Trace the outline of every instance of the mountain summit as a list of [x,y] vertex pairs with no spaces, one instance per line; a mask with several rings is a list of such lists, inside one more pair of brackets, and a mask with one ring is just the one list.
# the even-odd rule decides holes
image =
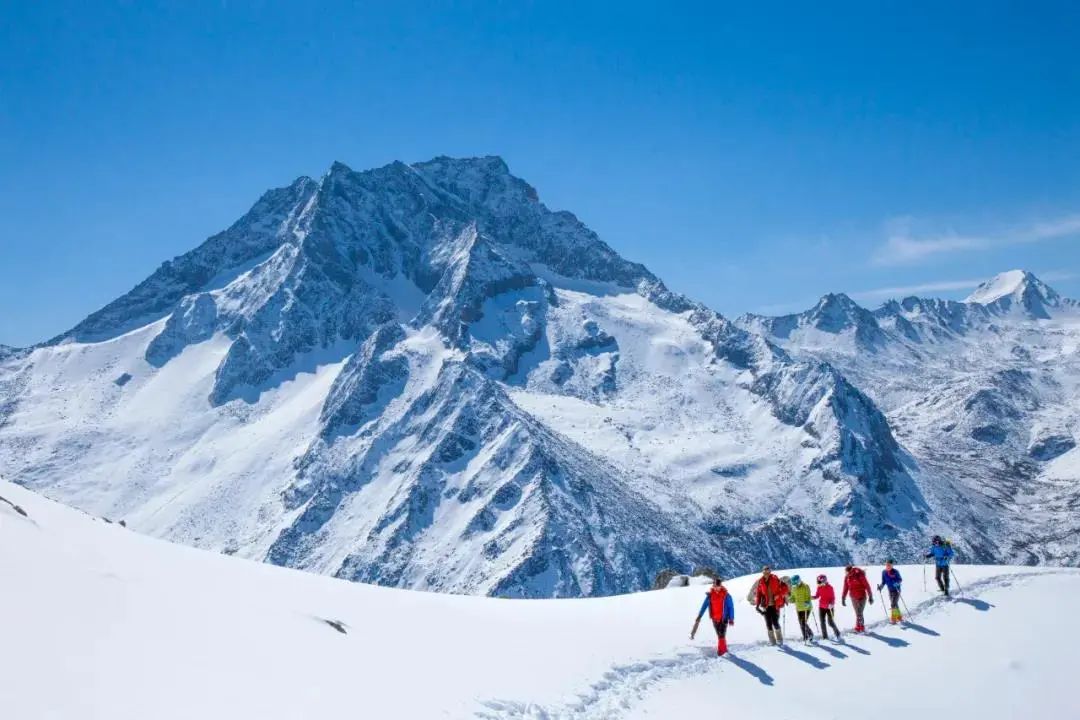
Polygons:
[[1017,309],[1034,317],[1044,319],[1049,318],[1051,310],[1061,307],[1061,298],[1058,293],[1044,283],[1031,273],[1023,270],[1013,270],[1002,273],[983,283],[970,295],[966,298],[965,302],[987,306],[1002,311]]

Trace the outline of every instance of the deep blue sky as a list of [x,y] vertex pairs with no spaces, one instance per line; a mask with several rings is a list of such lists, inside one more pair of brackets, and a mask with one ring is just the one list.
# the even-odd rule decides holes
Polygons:
[[571,209],[625,256],[643,262],[672,286],[732,316],[745,311],[787,311],[810,305],[825,291],[843,290],[872,306],[897,289],[931,285],[926,294],[961,297],[970,282],[1016,266],[1042,273],[1062,292],[1080,297],[1080,14],[1073,3],[956,3],[773,4],[766,10],[669,3],[592,6],[580,3],[390,3],[178,2],[9,2],[0,11],[0,343],[24,345],[52,336],[134,285],[163,262],[230,224],[266,189],[305,174],[319,176],[336,158],[356,168],[449,155],[499,154],[555,208]]

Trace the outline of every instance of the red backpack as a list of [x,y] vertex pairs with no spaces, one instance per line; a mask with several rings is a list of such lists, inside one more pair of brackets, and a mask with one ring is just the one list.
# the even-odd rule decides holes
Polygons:
[[716,622],[721,622],[724,618],[724,608],[726,599],[728,592],[726,588],[722,587],[714,587],[710,589],[710,602],[709,606],[711,619]]

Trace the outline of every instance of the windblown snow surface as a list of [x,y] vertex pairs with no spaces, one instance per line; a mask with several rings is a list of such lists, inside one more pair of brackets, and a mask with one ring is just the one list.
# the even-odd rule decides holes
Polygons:
[[[1075,718],[1080,710],[1072,680],[1080,626],[1067,616],[1068,600],[1080,595],[1080,570],[960,565],[956,570],[963,592],[950,601],[923,591],[921,567],[901,566],[912,621],[903,627],[888,627],[879,604],[868,608],[870,633],[836,644],[790,642],[784,651],[764,646],[762,622],[743,599],[752,579],[744,576],[727,583],[737,599],[730,656],[718,660],[707,620],[694,642],[687,636],[704,591],[698,586],[595,599],[511,600],[400,590],[338,580],[162,542],[55,503],[15,485],[0,481],[0,496],[24,509],[26,517],[0,501],[0,624],[0,703],[4,717],[22,720],[204,720],[326,718],[627,718],[705,716],[800,718],[921,717],[991,720],[1021,717]],[[839,608],[838,619],[845,629],[852,622],[849,609]],[[838,583],[839,569],[821,569]],[[794,617],[787,617],[788,637],[793,635]],[[820,570],[801,569],[806,578]]]

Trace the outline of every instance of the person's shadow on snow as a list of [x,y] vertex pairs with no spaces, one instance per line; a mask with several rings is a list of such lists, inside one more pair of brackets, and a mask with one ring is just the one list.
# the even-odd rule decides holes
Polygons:
[[865,656],[871,655],[871,652],[857,645],[852,644],[846,640],[841,640],[841,646],[848,649]]
[[934,630],[910,621],[905,621],[904,627],[929,636],[940,637],[940,633]]
[[774,686],[774,679],[769,673],[759,666],[747,660],[741,658],[729,652],[725,656],[732,664],[748,673],[760,681],[763,685],[770,686]]
[[907,647],[911,644],[904,640],[897,638],[886,637],[875,632],[866,632],[865,636],[878,640],[894,648],[900,648]]
[[827,669],[830,665],[815,657],[807,653],[796,650],[785,644],[781,649],[784,653],[804,662],[817,669]]
[[988,611],[994,606],[986,601],[970,598],[962,598],[958,597],[953,600],[958,603],[960,603],[968,605],[980,611]]
[[819,643],[815,643],[812,647],[823,651],[838,659],[844,659],[848,657],[846,654],[834,648],[824,644]]

